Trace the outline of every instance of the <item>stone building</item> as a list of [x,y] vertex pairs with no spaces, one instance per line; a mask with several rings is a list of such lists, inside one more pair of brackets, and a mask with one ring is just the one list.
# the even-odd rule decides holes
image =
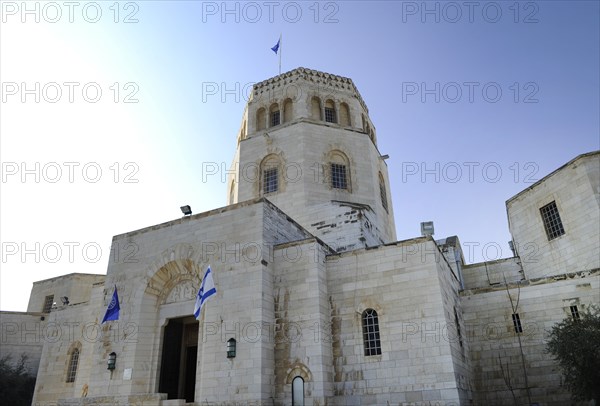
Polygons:
[[[242,119],[228,185],[228,206],[115,236],[106,276],[73,274],[34,283],[27,314],[1,313],[3,348],[15,352],[26,348],[39,359],[34,405],[232,405],[513,405],[513,394],[521,404],[560,405],[570,402],[556,365],[544,352],[544,331],[567,315],[572,317],[599,300],[600,152],[582,154],[506,202],[515,255],[510,259],[465,265],[459,240],[455,236],[436,241],[428,234],[397,242],[386,162],[378,150],[376,131],[365,103],[351,79],[299,67],[255,85]],[[193,319],[194,299],[205,270],[210,263],[218,293],[207,302],[199,321]],[[120,319],[100,324],[116,285],[120,300]],[[116,357],[115,369],[106,369],[110,356]],[[56,298],[69,298],[60,305],[52,306]],[[518,295],[518,308],[510,305]]]

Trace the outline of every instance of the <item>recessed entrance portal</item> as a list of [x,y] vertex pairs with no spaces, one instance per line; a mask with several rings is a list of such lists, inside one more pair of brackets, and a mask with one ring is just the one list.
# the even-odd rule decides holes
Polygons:
[[168,399],[186,399],[186,402],[193,402],[195,393],[198,334],[199,323],[191,316],[187,317],[170,319],[164,329],[163,338],[160,378],[159,383],[159,393],[168,393]]

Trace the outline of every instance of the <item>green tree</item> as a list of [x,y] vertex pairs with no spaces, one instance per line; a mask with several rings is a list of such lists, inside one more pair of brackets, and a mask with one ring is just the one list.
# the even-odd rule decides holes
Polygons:
[[11,361],[11,356],[7,355],[0,358],[0,398],[4,404],[18,406],[27,406],[31,405],[35,385],[36,377],[29,374],[26,366],[27,360],[27,356],[22,354],[19,360],[16,364]]
[[592,307],[581,313],[579,319],[569,317],[554,325],[549,332],[549,338],[546,348],[549,353],[553,355],[558,362],[562,370],[565,384],[571,392],[574,400],[600,400],[600,307]]

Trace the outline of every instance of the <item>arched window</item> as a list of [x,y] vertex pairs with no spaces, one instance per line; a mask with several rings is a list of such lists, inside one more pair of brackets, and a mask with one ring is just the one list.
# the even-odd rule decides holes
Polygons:
[[388,213],[388,205],[385,181],[380,171],[379,176],[379,188],[382,206]]
[[327,100],[325,103],[324,114],[325,112],[325,121],[331,123],[335,123],[337,122],[334,102],[331,100]]
[[275,155],[270,155],[265,158],[261,164],[261,178],[262,186],[261,186],[263,194],[268,194],[277,192],[280,190],[280,186],[281,167],[279,158]]
[[347,157],[342,152],[338,151],[332,151],[329,156],[329,171],[330,185],[333,189],[337,189],[350,190],[349,167],[349,161]]
[[246,121],[244,121],[242,125],[240,136],[241,141],[242,140],[246,138]]
[[270,127],[272,127],[277,126],[281,124],[281,116],[280,112],[279,105],[275,103],[274,102],[271,106],[269,111],[270,115]]
[[257,131],[264,130],[265,128],[266,120],[266,116],[265,118],[266,113],[265,108],[259,108],[256,114],[256,127]]
[[311,102],[311,118],[315,120],[321,120],[321,105],[320,101],[321,100],[316,97],[312,97]]
[[284,114],[284,123],[287,123],[292,121],[293,117],[293,107],[292,100],[288,98],[284,102],[284,108],[283,106]]
[[292,384],[292,406],[304,406],[304,380],[302,377],[298,376],[293,379]]
[[368,309],[363,312],[362,317],[364,352],[365,356],[377,355],[381,355],[381,348],[379,326],[377,312],[373,309]]
[[75,381],[78,365],[79,357],[80,353],[78,348],[74,348],[71,353],[70,355],[69,362],[67,370],[67,375],[66,380],[67,384]]
[[342,126],[346,126],[346,127],[351,125],[350,118],[349,106],[345,103],[341,103],[340,108],[340,123]]

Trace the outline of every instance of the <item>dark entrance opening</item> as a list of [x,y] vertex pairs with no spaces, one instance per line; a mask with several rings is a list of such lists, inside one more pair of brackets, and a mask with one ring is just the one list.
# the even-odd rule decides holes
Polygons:
[[196,375],[196,367],[199,323],[192,316],[180,318],[170,319],[164,329],[163,339],[159,388],[159,393],[167,393],[169,399],[184,399],[188,402],[194,402]]

